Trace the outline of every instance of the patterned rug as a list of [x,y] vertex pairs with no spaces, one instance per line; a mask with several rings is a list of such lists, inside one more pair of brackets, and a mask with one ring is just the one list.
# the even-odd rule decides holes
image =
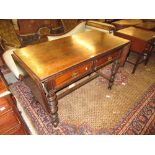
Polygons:
[[[123,73],[121,68],[118,69],[120,70],[118,70],[116,75],[115,76],[114,84],[117,85],[126,85],[127,83],[127,75],[125,74],[127,74],[124,70]],[[100,72],[106,75],[106,76],[110,76],[111,74],[111,70],[112,66],[110,65],[109,65],[105,67],[101,69],[100,68]],[[103,85],[101,84],[108,86],[108,80],[107,80],[104,78],[100,76],[99,77],[97,83],[99,85]]]
[[133,135],[155,134],[155,83],[151,85],[141,98],[136,102],[134,107],[133,108],[128,110],[128,111],[125,115],[120,121],[114,128],[107,129],[101,128],[97,130],[92,128],[88,123],[84,123],[80,125],[72,124],[64,122],[63,121],[63,120],[60,115],[60,122],[57,128],[53,128],[49,117],[44,110],[39,102],[35,102],[31,91],[29,87],[24,84],[24,82],[17,82],[10,86],[11,91],[14,95],[22,105],[25,110],[29,116],[39,135],[52,135],[50,134],[56,135],[84,135],[91,134],[95,135],[95,134],[99,135],[101,134],[106,135],[104,134],[113,135],[128,135],[135,134]]

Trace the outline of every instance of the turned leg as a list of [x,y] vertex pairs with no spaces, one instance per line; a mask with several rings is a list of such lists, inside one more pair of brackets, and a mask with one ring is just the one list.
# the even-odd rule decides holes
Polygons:
[[47,97],[48,101],[48,104],[50,109],[51,117],[52,124],[54,127],[58,127],[57,126],[59,122],[58,115],[57,111],[58,113],[58,108],[57,103],[58,105],[57,97],[55,93],[56,92],[50,91],[49,92]]
[[119,66],[118,60],[117,60],[112,64],[111,75],[109,81],[108,89],[111,89],[115,78],[115,76],[118,70]]

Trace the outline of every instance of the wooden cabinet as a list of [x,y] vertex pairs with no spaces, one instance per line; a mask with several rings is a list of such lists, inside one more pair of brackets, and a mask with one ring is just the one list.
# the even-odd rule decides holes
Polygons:
[[[11,135],[23,135],[28,134],[28,130],[21,117],[11,97],[11,95],[5,95],[5,96],[0,98],[0,135],[6,135],[4,134]],[[0,89],[1,89],[5,90],[4,87],[5,86],[2,80],[0,78]],[[1,90],[0,92],[3,93]],[[7,88],[6,89],[7,91]]]
[[20,134],[24,135],[27,134],[27,131],[23,122],[22,121],[21,117],[20,117],[18,112],[14,104],[10,96],[11,95],[7,95],[7,96],[0,98],[0,134]]

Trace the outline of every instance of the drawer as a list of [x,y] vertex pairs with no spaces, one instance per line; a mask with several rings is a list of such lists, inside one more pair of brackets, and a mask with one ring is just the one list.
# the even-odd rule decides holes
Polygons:
[[13,113],[15,112],[11,110],[9,111],[0,117],[0,134],[4,134],[5,133],[13,128],[14,128],[19,124],[20,124],[19,120],[15,113]]
[[86,63],[82,65],[75,67],[74,68],[69,70],[70,71],[67,71],[64,73],[58,76],[54,79],[54,83],[55,87],[60,86],[66,83],[73,81],[73,80],[78,78],[81,77],[81,76],[86,74],[90,72],[92,69],[93,62],[88,62],[90,63]]
[[119,53],[121,52],[118,51],[116,52],[115,52],[106,56],[101,57],[97,58],[97,60],[95,62],[95,68],[98,68],[105,65],[110,62],[111,62],[119,57]]
[[131,40],[131,45],[130,50],[133,51],[140,53],[143,53],[145,50],[147,46],[147,42],[136,38],[132,39]]
[[5,97],[1,98],[0,99],[0,117],[2,115],[12,108],[11,103],[12,102],[10,96]]

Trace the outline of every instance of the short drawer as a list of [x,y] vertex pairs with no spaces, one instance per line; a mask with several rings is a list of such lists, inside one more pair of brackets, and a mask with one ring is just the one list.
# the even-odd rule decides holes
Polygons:
[[98,68],[105,65],[110,62],[111,62],[119,57],[119,53],[121,52],[118,51],[116,52],[115,52],[106,56],[104,56],[97,58],[97,60],[95,62],[95,68]]
[[75,67],[58,76],[54,79],[54,83],[55,87],[57,87],[69,82],[75,79],[80,77],[85,74],[89,73],[92,69],[93,62],[88,62],[90,63],[86,63],[82,65]]
[[6,97],[0,98],[0,117],[2,115],[12,108],[11,103],[12,102],[10,98],[10,96],[8,96]]

